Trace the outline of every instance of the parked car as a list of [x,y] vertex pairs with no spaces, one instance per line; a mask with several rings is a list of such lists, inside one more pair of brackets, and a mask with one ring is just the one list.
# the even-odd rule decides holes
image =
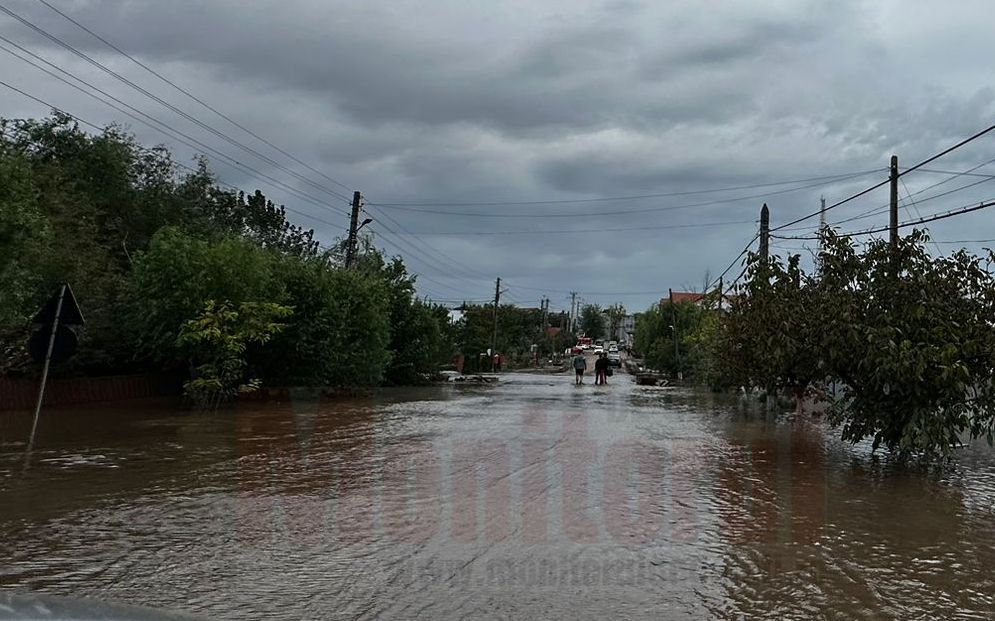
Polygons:
[[617,344],[613,343],[609,345],[608,350],[609,353],[614,352],[618,353],[619,349]]
[[594,353],[595,355],[599,355],[605,352],[603,346],[597,345],[599,346],[595,346],[593,354]]
[[616,351],[614,352],[608,352],[608,359],[610,366],[619,367],[621,366],[621,358],[619,353]]

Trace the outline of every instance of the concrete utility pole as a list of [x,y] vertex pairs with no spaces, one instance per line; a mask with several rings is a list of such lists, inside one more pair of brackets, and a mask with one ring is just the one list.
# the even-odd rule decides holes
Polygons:
[[760,217],[760,243],[759,247],[762,263],[765,270],[768,263],[769,257],[769,210],[767,204],[764,203],[761,210]]
[[679,348],[678,331],[676,307],[674,303],[673,293],[672,289],[668,289],[670,304],[672,313],[673,335],[675,362],[675,366],[678,367],[678,373],[680,373],[679,366]]
[[352,267],[354,262],[356,251],[361,203],[361,193],[355,190],[353,198],[346,252],[345,265],[347,269]]
[[820,196],[820,220],[819,235],[818,264],[819,272],[822,273],[822,266],[823,262],[822,255],[825,249],[825,236],[824,231],[826,227],[826,204],[824,196]]
[[492,370],[493,372],[493,358],[497,351],[496,346],[498,326],[498,311],[500,300],[500,287],[501,279],[497,277],[496,282],[493,316],[492,345],[491,350]]
[[890,163],[890,226],[889,226],[891,250],[893,254],[897,254],[898,242],[898,160],[897,155],[892,155]]
[[576,333],[577,315],[576,300],[578,293],[576,292],[571,292],[571,301],[570,324],[570,333]]

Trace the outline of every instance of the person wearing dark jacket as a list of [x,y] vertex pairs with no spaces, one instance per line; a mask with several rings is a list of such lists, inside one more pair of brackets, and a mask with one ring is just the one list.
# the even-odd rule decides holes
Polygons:
[[606,354],[602,353],[595,362],[596,379],[595,384],[607,384],[607,372],[609,365],[609,361]]

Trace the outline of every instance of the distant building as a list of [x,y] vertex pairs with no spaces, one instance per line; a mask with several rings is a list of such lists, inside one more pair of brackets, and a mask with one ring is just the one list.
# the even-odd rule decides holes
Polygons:
[[634,340],[636,316],[634,315],[626,315],[620,321],[616,331],[616,334],[612,335],[613,340],[620,342],[625,342],[630,343]]
[[[678,304],[688,302],[701,306],[711,303],[714,305],[714,296],[710,299],[705,293],[672,291],[672,295],[673,303]],[[732,304],[739,296],[735,295],[723,295],[719,305],[719,309],[724,310],[728,310]],[[670,302],[671,296],[660,299],[660,305]]]
[[671,295],[660,300],[660,304],[668,303],[672,300],[676,305],[684,302],[690,302],[700,306],[704,301],[706,297],[704,293],[673,291]]

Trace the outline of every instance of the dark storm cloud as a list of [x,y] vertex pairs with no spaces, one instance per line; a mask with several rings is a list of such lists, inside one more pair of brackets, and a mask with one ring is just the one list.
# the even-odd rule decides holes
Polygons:
[[[984,2],[918,3],[913,11],[897,1],[711,2],[574,1],[477,3],[453,0],[380,2],[75,0],[56,5],[267,138],[368,196],[368,201],[461,202],[595,197],[678,191],[802,178],[885,166],[890,153],[899,153],[904,165],[926,156],[989,124],[995,112],[995,70]],[[379,240],[425,276],[421,288],[436,297],[487,298],[496,274],[512,285],[512,296],[537,300],[542,293],[524,287],[589,291],[640,291],[682,286],[723,269],[753,234],[753,225],[678,229],[652,227],[753,219],[762,201],[770,203],[775,225],[814,209],[821,193],[833,201],[878,179],[871,177],[692,209],[616,213],[749,195],[759,191],[571,205],[436,208],[473,213],[567,215],[549,219],[477,218],[370,206]],[[8,0],[12,9],[241,140],[252,140],[120,58],[34,0]],[[282,172],[179,119],[5,18],[0,32],[263,171],[297,186]],[[84,99],[10,57],[2,56],[3,78],[100,122],[120,121],[121,116]],[[231,183],[261,188],[296,209],[336,222],[342,219],[246,172],[217,164],[218,174]],[[994,191],[983,185],[942,200],[920,194],[906,208],[927,213],[985,197]],[[943,168],[966,168],[989,158],[991,140],[942,160]],[[977,220],[937,224],[935,231],[952,239],[977,237]],[[5,116],[46,112],[17,95],[0,91]],[[831,221],[872,209],[884,194],[834,210]],[[123,119],[145,142],[171,141],[133,121]],[[943,178],[923,175],[907,178],[909,194]],[[341,233],[332,226],[301,219],[326,240]],[[622,297],[639,309],[657,296]],[[593,229],[605,232],[565,235],[555,231]],[[174,145],[181,161],[193,151]],[[338,209],[342,201],[319,195]]]

